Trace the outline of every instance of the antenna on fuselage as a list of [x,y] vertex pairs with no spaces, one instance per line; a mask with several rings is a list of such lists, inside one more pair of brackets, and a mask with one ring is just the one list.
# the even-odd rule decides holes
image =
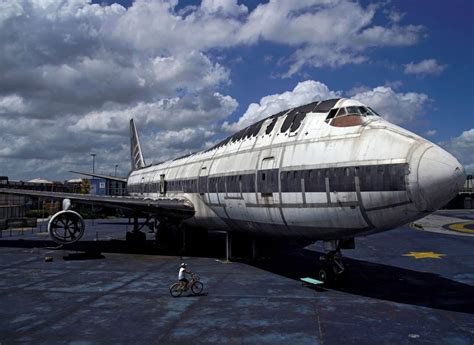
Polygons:
[[132,170],[136,170],[142,168],[146,166],[142,152],[139,139],[138,133],[133,119],[131,119],[130,122],[130,128],[131,150],[131,160]]

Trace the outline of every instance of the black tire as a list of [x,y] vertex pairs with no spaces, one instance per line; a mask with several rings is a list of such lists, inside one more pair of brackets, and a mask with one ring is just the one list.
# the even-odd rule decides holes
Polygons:
[[325,282],[329,281],[328,280],[328,274],[326,269],[320,269],[319,274],[318,272],[318,277],[320,281]]
[[181,284],[177,282],[172,285],[171,285],[170,289],[170,293],[173,297],[177,297],[181,296],[181,295],[183,291]]
[[325,267],[321,268],[318,274],[318,276],[319,280],[323,282],[327,285],[329,285],[333,284],[335,276],[333,271],[331,267],[329,266],[323,266]]
[[200,281],[195,281],[191,286],[191,290],[194,295],[197,295],[201,293],[203,289],[203,283],[199,282]]

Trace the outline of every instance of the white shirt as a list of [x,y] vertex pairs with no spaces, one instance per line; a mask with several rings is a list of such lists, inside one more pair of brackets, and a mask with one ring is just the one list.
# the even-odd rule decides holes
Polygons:
[[181,267],[179,271],[178,280],[180,280],[185,278],[185,268]]

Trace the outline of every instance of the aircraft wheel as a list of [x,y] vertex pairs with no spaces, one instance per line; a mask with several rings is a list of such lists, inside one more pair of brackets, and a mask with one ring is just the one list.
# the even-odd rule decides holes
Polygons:
[[319,280],[325,283],[325,284],[329,284],[333,283],[334,279],[334,275],[332,269],[328,266],[325,267],[320,269],[318,275]]
[[318,274],[319,280],[325,282],[327,281],[327,273],[325,269],[320,269],[319,273]]

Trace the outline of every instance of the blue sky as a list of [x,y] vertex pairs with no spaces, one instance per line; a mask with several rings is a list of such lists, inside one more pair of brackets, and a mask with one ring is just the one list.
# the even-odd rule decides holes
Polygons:
[[23,180],[39,177],[62,180],[73,177],[67,170],[90,170],[90,152],[97,152],[97,170],[109,174],[119,163],[119,173],[126,174],[129,170],[127,123],[130,117],[136,117],[148,162],[158,161],[207,147],[241,127],[281,109],[335,95],[359,99],[375,108],[386,118],[439,144],[457,156],[468,170],[474,170],[473,72],[474,50],[473,1],[387,1],[383,2],[336,0],[265,1],[210,0],[196,1],[103,1],[71,0],[63,3],[31,0],[7,0],[0,4],[0,128],[0,174]]

